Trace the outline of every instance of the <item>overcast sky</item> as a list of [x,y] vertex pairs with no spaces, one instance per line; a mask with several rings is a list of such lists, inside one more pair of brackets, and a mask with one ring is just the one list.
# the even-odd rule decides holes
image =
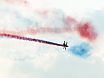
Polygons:
[[[95,26],[95,27],[99,33],[99,35],[96,41],[90,44],[93,46],[92,55],[86,59],[72,55],[73,54],[70,54],[68,50],[65,51],[61,48],[59,48],[52,46],[42,44],[23,41],[21,41],[13,39],[0,38],[0,78],[104,78],[104,53],[103,49],[104,45],[104,22],[103,24],[104,16],[104,0],[28,0],[30,9],[31,8],[34,9],[59,9],[65,13],[67,15],[73,16],[74,17],[79,20],[80,19],[81,21],[82,17],[84,19],[90,20]],[[47,34],[43,35],[39,34],[32,36],[35,37],[41,38],[49,40],[54,40],[60,42],[66,40],[71,44],[76,44],[81,42],[81,38],[77,35],[76,36],[76,31],[75,33],[68,34],[70,33],[64,33],[60,35],[56,34]],[[11,22],[12,26],[13,25],[15,24]],[[1,14],[0,18],[2,16]],[[0,23],[1,25],[3,24],[1,23]]]

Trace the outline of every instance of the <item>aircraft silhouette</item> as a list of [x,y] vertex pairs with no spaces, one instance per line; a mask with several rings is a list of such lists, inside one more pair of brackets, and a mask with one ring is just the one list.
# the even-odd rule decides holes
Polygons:
[[64,41],[63,45],[63,49],[67,50],[66,49],[66,47],[68,47],[67,43],[69,43]]
[[0,36],[5,37],[13,38],[21,40],[24,40],[37,42],[47,44],[59,46],[60,46],[64,47],[62,48],[66,50],[66,47],[68,47],[68,43],[67,45],[68,42],[63,41],[65,42],[62,44],[57,43],[44,40],[33,38],[26,37],[22,36],[9,34],[3,33],[4,34],[0,34]]

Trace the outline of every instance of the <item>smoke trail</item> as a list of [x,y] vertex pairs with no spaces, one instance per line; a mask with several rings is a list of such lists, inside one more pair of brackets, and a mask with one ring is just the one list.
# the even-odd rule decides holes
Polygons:
[[9,34],[7,34],[3,33],[5,34],[0,34],[1,38],[2,37],[15,38],[15,39],[24,40],[37,42],[47,44],[53,45],[60,46],[64,47],[64,44],[60,44],[52,42],[39,39],[34,38],[30,38],[21,36]]
[[70,48],[69,49],[70,52],[74,55],[81,57],[88,57],[90,54],[91,46],[87,43],[83,42],[77,45],[75,45]]
[[77,30],[81,36],[82,37],[87,38],[89,40],[95,40],[96,39],[98,34],[97,35],[97,31],[96,33],[95,30],[93,26],[89,23],[81,23],[83,24],[79,24]]

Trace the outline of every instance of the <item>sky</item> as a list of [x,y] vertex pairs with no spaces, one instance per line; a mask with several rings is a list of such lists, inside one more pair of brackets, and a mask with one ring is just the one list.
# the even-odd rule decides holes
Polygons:
[[[5,33],[18,35],[32,38],[36,38],[44,40],[52,41],[58,43],[63,44],[64,41],[67,41],[69,46],[65,51],[62,47],[51,45],[27,41],[3,37],[0,35],[0,78],[104,78],[104,53],[103,49],[104,45],[104,30],[103,32],[104,26],[103,20],[104,18],[104,1],[102,0],[49,0],[26,0],[28,1],[22,0],[0,0],[0,34]],[[97,33],[96,39],[90,39],[85,36],[82,37],[79,30],[77,28],[81,26],[81,25],[87,27],[86,22],[90,22],[92,27],[88,29],[89,31],[93,30],[93,32]],[[69,18],[67,17],[72,17],[73,21]],[[84,31],[88,32],[87,31],[86,28]],[[90,33],[90,34],[92,38],[92,34]]]

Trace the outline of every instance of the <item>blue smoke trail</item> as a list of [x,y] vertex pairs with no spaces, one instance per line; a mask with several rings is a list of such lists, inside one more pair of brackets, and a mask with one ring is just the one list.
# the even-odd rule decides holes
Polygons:
[[81,57],[88,57],[90,54],[91,46],[87,43],[83,42],[77,45],[75,45],[70,48],[69,49],[70,52],[75,55]]

